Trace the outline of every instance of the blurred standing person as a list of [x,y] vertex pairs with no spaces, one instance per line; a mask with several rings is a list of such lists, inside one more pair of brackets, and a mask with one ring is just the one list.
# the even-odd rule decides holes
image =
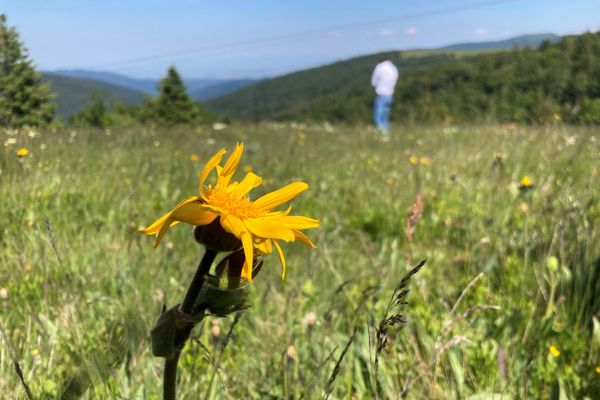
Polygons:
[[389,139],[388,133],[389,129],[389,118],[393,95],[398,76],[398,71],[395,65],[387,58],[383,58],[376,66],[372,74],[371,83],[375,90],[376,94],[374,103],[373,118],[375,126],[379,129],[385,140]]

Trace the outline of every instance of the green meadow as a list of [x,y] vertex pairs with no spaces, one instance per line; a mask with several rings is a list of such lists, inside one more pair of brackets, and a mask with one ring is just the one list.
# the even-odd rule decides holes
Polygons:
[[[216,150],[243,142],[246,148],[236,179],[250,170],[264,178],[263,185],[252,192],[253,198],[300,179],[311,187],[292,203],[293,213],[321,219],[321,228],[305,231],[318,247],[314,251],[299,243],[283,244],[288,266],[284,281],[276,253],[265,258],[263,269],[251,287],[251,307],[237,318],[206,318],[194,331],[179,364],[178,396],[182,399],[501,399],[594,399],[600,391],[600,181],[600,131],[596,128],[574,127],[558,123],[545,126],[497,125],[443,125],[395,127],[390,143],[383,143],[369,127],[264,123],[257,125],[233,125],[217,130],[210,126],[169,128],[144,127],[97,130],[71,128],[0,131],[0,321],[4,332],[0,349],[0,398],[27,399],[15,368],[16,360],[35,399],[161,399],[163,360],[151,355],[149,333],[161,310],[181,302],[203,251],[186,223],[173,227],[156,249],[153,238],[137,233],[184,198],[198,193],[199,171]],[[406,321],[388,329],[385,347],[377,354],[376,329],[401,278],[423,259],[427,263],[410,280],[401,313]],[[17,148],[28,148],[29,155],[17,157]],[[520,183],[528,175],[531,184]]]

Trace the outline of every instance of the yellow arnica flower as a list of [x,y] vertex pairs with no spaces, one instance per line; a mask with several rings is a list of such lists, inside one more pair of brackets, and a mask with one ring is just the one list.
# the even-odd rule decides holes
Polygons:
[[600,366],[599,366],[598,367],[597,366],[595,370],[596,372],[596,373],[600,374]]
[[427,157],[422,157],[420,158],[419,159],[419,163],[423,165],[430,165],[432,161]]
[[533,185],[533,181],[531,177],[527,175],[523,177],[520,182],[521,186],[525,188],[531,187]]
[[19,148],[16,153],[17,156],[20,157],[24,157],[28,155],[29,153],[29,151],[25,148]]
[[419,161],[419,158],[413,155],[409,157],[409,162],[413,165],[417,165]]
[[[291,207],[285,211],[271,211],[276,207],[290,201],[308,188],[305,182],[295,182],[252,201],[248,198],[248,193],[262,183],[262,178],[249,171],[241,181],[231,181],[239,163],[243,152],[243,145],[239,144],[222,167],[220,161],[226,152],[223,148],[213,156],[204,167],[200,177],[199,196],[192,196],[185,199],[172,210],[141,231],[145,234],[156,234],[156,246],[159,243],[169,228],[180,221],[199,226],[209,224],[218,218],[221,226],[241,241],[245,255],[245,261],[242,271],[242,277],[252,281],[252,268],[255,249],[260,254],[271,254],[274,247],[278,254],[282,265],[282,279],[285,275],[285,257],[277,240],[288,242],[298,240],[312,248],[316,247],[300,230],[319,227],[319,220],[303,216],[290,216]],[[215,187],[205,185],[205,181],[214,169],[218,175]]]
[[557,347],[553,345],[550,345],[548,349],[549,353],[554,357],[559,357],[561,353]]

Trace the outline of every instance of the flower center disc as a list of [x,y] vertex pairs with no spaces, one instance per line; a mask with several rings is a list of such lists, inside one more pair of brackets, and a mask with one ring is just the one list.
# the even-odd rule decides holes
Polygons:
[[206,188],[203,194],[203,196],[207,204],[223,209],[241,219],[252,218],[261,216],[262,214],[250,200],[246,195],[240,198],[228,191],[220,188]]

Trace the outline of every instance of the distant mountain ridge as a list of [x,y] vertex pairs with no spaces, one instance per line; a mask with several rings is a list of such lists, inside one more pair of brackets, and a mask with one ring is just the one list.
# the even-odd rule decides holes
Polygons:
[[[104,95],[109,103],[120,102],[127,105],[141,104],[145,96],[153,96],[158,94],[157,86],[159,82],[149,79],[139,79],[116,73],[100,71],[74,70],[60,70],[49,72],[42,72],[43,79],[50,83],[55,96],[54,102],[57,107],[57,114],[61,119],[66,120],[83,108],[93,93],[99,93]],[[200,101],[209,99],[227,94],[257,81],[250,79],[227,80],[213,79],[189,79],[185,82],[191,96]]]
[[236,91],[244,87],[248,86],[257,82],[257,80],[251,79],[241,79],[237,80],[230,80],[221,82],[204,87],[200,89],[194,90],[189,90],[190,95],[197,100],[201,101],[208,100],[222,96]]
[[[73,78],[79,78],[90,79],[138,91],[150,95],[154,95],[158,94],[158,80],[139,78],[135,78],[122,74],[112,72],[89,70],[74,69],[72,70],[65,70],[47,71],[47,73]],[[183,78],[189,93],[195,98],[195,94],[203,99],[210,98],[210,93],[216,93],[217,96],[227,93],[240,87],[256,81],[252,79],[241,79],[191,78]],[[205,93],[201,91],[206,88],[211,88]],[[223,87],[220,90],[215,88]]]
[[74,69],[72,70],[64,70],[46,71],[47,74],[56,75],[71,78],[79,78],[93,80],[115,86],[126,88],[148,94],[153,95],[157,93],[157,81],[150,79],[133,78],[125,75],[111,72]]
[[[235,118],[256,119],[268,118],[280,113],[287,114],[288,107],[297,108],[317,97],[327,96],[340,90],[361,84],[364,77],[369,75],[374,64],[382,56],[390,57],[398,62],[402,72],[447,62],[459,57],[461,53],[492,51],[521,47],[537,47],[545,41],[556,42],[561,37],[553,34],[521,35],[507,40],[456,44],[437,49],[401,51],[394,51],[361,56],[264,80],[244,79],[184,79],[190,95],[197,100],[204,102],[207,108],[221,115],[227,115]],[[43,72],[44,79],[52,83],[58,115],[64,119],[69,117],[81,109],[92,93],[103,93],[110,102],[121,102],[128,105],[142,103],[144,96],[157,94],[157,80],[136,78],[114,72],[75,69]]]
[[551,33],[544,33],[542,34],[538,34],[524,35],[508,39],[495,41],[474,42],[450,45],[439,48],[439,50],[464,51],[496,50],[509,49],[516,47],[530,47],[534,48],[540,46],[545,41],[552,43],[560,42],[561,36]]

